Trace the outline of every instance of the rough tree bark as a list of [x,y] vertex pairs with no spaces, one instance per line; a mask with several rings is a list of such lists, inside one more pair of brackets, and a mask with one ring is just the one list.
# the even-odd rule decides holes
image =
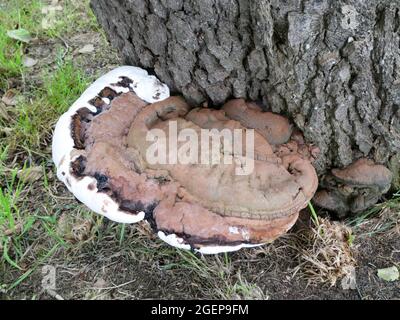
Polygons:
[[322,150],[315,164],[320,175],[332,168],[347,166],[359,158],[366,157],[385,165],[397,176],[399,171],[400,125],[400,1],[386,0],[367,1],[359,0],[296,0],[292,1],[258,0],[91,0],[92,9],[106,32],[110,41],[119,51],[127,63],[150,69],[174,91],[182,93],[191,103],[200,104],[206,100],[217,106],[232,97],[242,97],[253,100],[261,100],[269,110],[288,116],[303,132],[307,140],[316,144]]

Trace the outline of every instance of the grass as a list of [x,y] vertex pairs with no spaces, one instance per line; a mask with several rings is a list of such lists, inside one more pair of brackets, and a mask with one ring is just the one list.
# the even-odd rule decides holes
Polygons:
[[23,70],[22,58],[23,54],[23,45],[19,43],[16,43],[12,40],[6,35],[7,30],[5,29],[3,25],[0,25],[0,48],[3,48],[0,51],[0,78],[1,82],[0,83],[3,87],[7,78],[21,75]]
[[241,273],[239,272],[236,277],[237,279],[233,284],[229,284],[225,286],[224,291],[220,290],[219,294],[222,299],[235,300],[247,299],[256,300],[268,300],[269,296],[256,284],[250,283],[242,277]]
[[311,213],[311,218],[316,227],[320,226],[319,225],[319,222],[318,217],[316,211],[311,202],[310,200],[308,203],[308,207]]
[[44,83],[44,93],[46,97],[46,100],[49,105],[54,107],[54,111],[59,115],[66,111],[68,108],[74,101],[87,87],[90,81],[81,70],[76,68],[70,61],[65,62],[59,61],[58,66],[55,72],[49,73],[46,75]]
[[[41,23],[43,17],[42,10],[47,4],[34,0],[26,1],[18,0],[1,3],[0,15],[0,97],[4,94],[15,80],[24,84],[13,89],[17,95],[16,105],[1,104],[0,123],[0,275],[0,286],[3,291],[15,288],[31,276],[39,266],[50,259],[59,248],[68,249],[69,244],[58,234],[56,197],[49,182],[49,177],[54,180],[51,165],[50,152],[51,132],[56,120],[82,92],[91,80],[80,68],[72,63],[71,57],[58,50],[54,57],[54,64],[39,70],[39,80],[35,83],[29,82],[30,73],[22,64],[23,55],[29,50],[30,43],[23,43],[7,36],[7,30],[22,28],[28,30],[32,36],[40,41],[46,41],[67,35],[76,27],[89,30],[94,27],[93,16],[89,16],[89,20],[85,21],[80,18],[82,14],[82,6],[88,7],[87,1],[80,7],[68,2],[62,3],[62,11],[67,16],[59,15],[56,24],[51,28],[43,29]],[[32,181],[19,175],[20,170],[28,171],[35,166],[40,166],[43,170],[42,178]],[[75,205],[74,210],[80,207]],[[12,278],[7,279],[6,274]]]
[[36,36],[39,32],[40,28],[38,26],[37,22],[39,18],[41,3],[38,1],[33,0],[29,1],[15,0],[17,1],[6,1],[1,5],[0,16],[0,48],[3,48],[0,51],[0,83],[3,87],[8,77],[21,76],[24,70],[22,57],[24,52],[25,44],[10,38],[7,35],[7,31],[21,28],[29,31],[32,35]]
[[[44,36],[51,37],[49,38],[59,37],[63,38],[65,34],[83,32],[89,30],[98,30],[99,26],[94,15],[89,8],[89,1],[64,1],[54,6],[42,4],[42,8],[47,9],[49,13],[46,14],[47,20],[51,26],[43,31]],[[62,15],[68,18],[59,18]]]
[[[378,204],[374,206],[368,210],[354,217],[347,220],[346,223],[352,227],[356,230],[362,230],[360,236],[372,236],[378,234],[385,234],[394,230],[400,230],[400,191],[397,191],[392,197],[384,202]],[[363,226],[368,226],[365,231]]]
[[98,29],[98,25],[93,14],[89,9],[89,1],[84,1],[80,2],[76,1],[64,1],[57,5],[53,5],[49,2],[36,0],[6,0],[0,6],[0,49],[0,84],[2,87],[7,86],[7,78],[22,76],[25,69],[23,63],[23,57],[25,50],[29,45],[12,39],[7,36],[7,31],[17,29],[25,29],[31,34],[33,38],[39,39],[58,38],[63,39],[64,36],[74,32],[78,32]]
[[[19,202],[21,202],[21,192],[23,189],[23,183],[16,178],[16,171],[12,170],[10,181],[6,181],[6,185],[4,188],[0,188],[0,226],[3,231],[0,240],[0,248],[2,248],[3,258],[14,267],[21,270],[16,261],[10,258],[9,251],[12,242],[16,252],[17,257],[21,255],[21,248],[17,237],[8,237],[20,229],[22,229],[21,222],[21,218],[19,206]],[[31,225],[30,221],[26,221],[23,229],[27,229],[28,225]]]
[[0,123],[3,129],[6,133],[5,137],[0,139],[12,152],[22,151],[30,155],[34,155],[44,157],[43,150],[50,144],[51,138],[51,132],[56,120],[83,91],[89,82],[89,78],[86,76],[70,62],[64,62],[57,66],[54,73],[47,71],[43,77],[43,88],[37,88],[31,92],[14,107],[9,107],[7,111],[11,119],[0,119]]
[[318,218],[319,221],[315,228],[302,230],[296,234],[297,243],[295,248],[298,252],[297,259],[300,261],[294,271],[296,273],[300,270],[300,274],[305,277],[310,284],[314,284],[329,283],[332,287],[340,279],[347,275],[350,270],[355,266],[354,252],[352,246],[353,241],[351,228],[341,223],[334,221],[332,222],[325,218]]
[[[10,134],[0,139],[0,145],[3,149],[1,156],[1,168],[0,175],[3,181],[0,185],[0,253],[3,259],[0,263],[0,272],[8,269],[7,264],[17,271],[17,277],[6,284],[2,283],[3,290],[12,290],[34,273],[40,265],[53,256],[59,247],[66,249],[68,245],[57,232],[57,226],[56,205],[52,204],[51,194],[45,196],[44,206],[50,215],[43,214],[36,204],[40,200],[35,192],[42,190],[50,191],[46,170],[47,163],[51,162],[48,149],[51,139],[51,132],[56,119],[67,107],[70,103],[78,97],[86,85],[88,78],[80,73],[70,62],[59,65],[54,74],[46,75],[43,88],[39,88],[29,95],[33,97],[16,105],[11,114],[11,121],[3,124]],[[44,177],[42,181],[27,182],[17,177],[17,172],[31,164],[38,161],[42,162]],[[39,230],[42,238],[46,238],[46,244],[44,248],[35,250],[35,256],[27,260],[27,254],[32,246],[36,246],[35,235]],[[25,161],[20,169],[16,163],[15,168],[10,168],[13,162],[12,157],[18,162]],[[21,262],[30,267],[21,267]]]

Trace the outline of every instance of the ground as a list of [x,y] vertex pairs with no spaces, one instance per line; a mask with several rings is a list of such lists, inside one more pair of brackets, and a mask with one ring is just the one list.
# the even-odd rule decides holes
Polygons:
[[[0,5],[0,155],[0,299],[101,299],[172,298],[246,299],[400,299],[400,280],[386,281],[377,276],[378,269],[400,265],[400,193],[393,193],[369,211],[343,221],[333,221],[320,210],[312,217],[310,210],[303,210],[301,219],[289,233],[271,244],[234,253],[204,256],[170,247],[156,238],[145,223],[134,225],[117,224],[92,213],[75,199],[55,177],[55,169],[51,159],[51,134],[57,119],[80,94],[91,81],[120,64],[117,54],[110,46],[91,12],[87,1],[69,1],[5,0]],[[7,36],[7,30],[26,29],[32,38],[26,43]],[[45,281],[53,271],[55,276],[54,287]],[[346,289],[344,281],[356,285]]]

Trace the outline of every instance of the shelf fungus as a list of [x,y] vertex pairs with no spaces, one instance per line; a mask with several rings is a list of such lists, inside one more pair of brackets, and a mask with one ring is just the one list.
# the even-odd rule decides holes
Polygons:
[[220,109],[190,107],[180,96],[169,96],[169,88],[142,69],[126,66],[115,69],[94,82],[59,120],[55,129],[53,141],[53,159],[57,167],[57,176],[77,198],[92,210],[114,221],[130,224],[145,219],[162,240],[176,247],[207,253],[232,251],[269,242],[288,231],[297,220],[299,212],[313,196],[318,186],[318,180],[312,162],[318,152],[316,148],[305,143],[300,132],[293,129],[288,120],[279,115],[264,111],[256,104],[237,99],[228,102]]
[[340,217],[344,217],[348,215],[359,213],[366,210],[373,205],[376,204],[382,195],[389,191],[393,176],[390,170],[382,165],[376,164],[371,160],[365,158],[361,158],[343,169],[332,169],[330,173],[324,176],[321,180],[320,185],[320,189],[315,195],[313,200],[316,205],[335,213]]

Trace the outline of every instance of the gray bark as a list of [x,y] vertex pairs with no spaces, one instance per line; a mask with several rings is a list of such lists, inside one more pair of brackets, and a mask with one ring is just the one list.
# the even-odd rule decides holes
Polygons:
[[317,145],[322,151],[315,164],[320,175],[332,167],[343,167],[362,157],[368,157],[391,168],[397,175],[400,146],[400,1],[380,0],[372,1],[298,0],[291,1],[261,0],[91,0],[92,9],[106,32],[112,45],[117,48],[127,63],[150,69],[174,91],[182,93],[192,104],[200,104],[205,101],[217,105],[232,97],[241,97],[252,100],[261,100],[270,110],[288,116],[303,132],[307,140]]

